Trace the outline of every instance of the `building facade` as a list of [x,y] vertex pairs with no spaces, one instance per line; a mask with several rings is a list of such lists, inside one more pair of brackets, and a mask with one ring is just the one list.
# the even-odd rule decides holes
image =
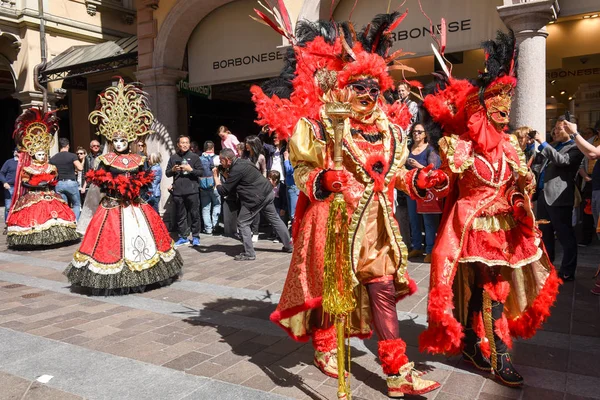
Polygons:
[[[3,110],[0,119],[1,138],[0,159],[5,159],[11,156],[14,145],[11,137],[15,119],[20,114],[21,109],[34,105],[41,105],[42,95],[34,86],[34,67],[41,63],[41,50],[40,21],[44,21],[47,60],[51,63],[53,59],[69,50],[135,35],[137,28],[135,19],[136,5],[133,0],[0,0],[0,106]],[[99,87],[110,83],[110,77],[94,76],[87,84],[76,89],[65,89],[64,79],[47,83],[50,107],[61,110],[57,113],[61,119],[59,135],[70,138],[73,144],[88,147],[92,133],[87,118],[91,95],[97,81]],[[135,68],[131,67],[130,74],[133,80]]]

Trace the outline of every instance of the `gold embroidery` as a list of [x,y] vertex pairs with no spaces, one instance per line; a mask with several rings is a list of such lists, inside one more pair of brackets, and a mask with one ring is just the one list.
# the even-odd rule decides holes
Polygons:
[[496,370],[497,368],[497,355],[496,346],[494,338],[494,334],[492,314],[492,302],[489,294],[484,290],[483,295],[483,310],[482,310],[485,333],[486,337],[489,342],[491,353],[490,359],[493,369]]
[[498,214],[500,215],[478,217],[474,218],[472,226],[473,230],[485,231],[491,233],[497,232],[501,230],[503,231],[507,231],[517,226],[516,222],[511,215],[507,214]]

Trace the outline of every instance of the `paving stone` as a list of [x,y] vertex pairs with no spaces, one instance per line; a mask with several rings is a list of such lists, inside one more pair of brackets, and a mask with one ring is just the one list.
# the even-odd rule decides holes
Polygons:
[[31,381],[0,371],[0,399],[5,400],[21,400],[26,391],[30,387]]
[[186,371],[187,373],[200,376],[208,377],[212,377],[217,374],[229,368],[220,364],[216,364],[210,360],[203,362]]
[[449,375],[441,390],[443,392],[472,399],[475,399],[478,395],[486,379],[477,375],[469,375],[455,371]]
[[83,397],[72,394],[41,384],[35,381],[22,399],[27,400],[83,400]]
[[162,364],[166,367],[171,368],[182,371],[187,370],[211,358],[211,357],[205,354],[197,352],[190,352],[168,362],[169,363]]

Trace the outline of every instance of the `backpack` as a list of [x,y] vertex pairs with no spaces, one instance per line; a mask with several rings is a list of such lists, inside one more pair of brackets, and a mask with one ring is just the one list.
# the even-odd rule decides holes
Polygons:
[[214,166],[213,160],[213,156],[206,155],[202,155],[199,157],[201,162],[203,172],[203,176],[199,180],[199,185],[201,190],[213,190],[215,186],[214,178],[213,177],[212,170]]

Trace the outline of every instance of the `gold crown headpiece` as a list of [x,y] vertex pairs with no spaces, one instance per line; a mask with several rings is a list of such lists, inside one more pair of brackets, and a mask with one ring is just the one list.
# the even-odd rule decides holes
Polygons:
[[37,152],[42,151],[48,152],[54,142],[54,135],[58,129],[58,119],[54,111],[43,114],[42,111],[36,108],[30,108],[24,111],[22,115],[18,117],[15,123],[15,129],[13,133],[13,137],[18,147],[19,151],[23,151],[33,155]]
[[152,133],[151,126],[154,120],[154,117],[150,109],[146,95],[141,89],[132,84],[125,84],[122,78],[119,78],[118,84],[107,88],[98,97],[95,110],[90,113],[89,120],[93,125],[98,125],[98,134],[102,135],[111,141],[116,138],[123,138],[132,143],[136,138]]

